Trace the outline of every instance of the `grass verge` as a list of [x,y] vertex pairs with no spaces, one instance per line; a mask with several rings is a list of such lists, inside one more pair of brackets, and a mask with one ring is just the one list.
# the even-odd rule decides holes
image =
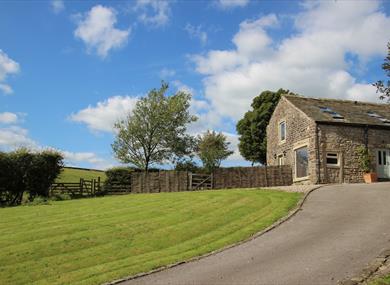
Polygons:
[[370,285],[390,285],[390,275],[386,275],[388,276],[378,278],[373,280],[368,283]]
[[285,215],[295,206],[303,194],[274,191],[244,190],[220,190],[210,191],[130,195],[54,202],[48,205],[30,207],[0,208],[0,284],[98,284],[146,271],[204,254],[242,240],[267,227]]

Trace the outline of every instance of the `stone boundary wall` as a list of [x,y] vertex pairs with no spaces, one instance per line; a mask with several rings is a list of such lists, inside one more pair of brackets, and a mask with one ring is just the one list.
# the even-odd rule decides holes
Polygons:
[[285,186],[291,185],[293,181],[292,178],[292,172],[291,167],[287,165],[281,166],[274,166],[252,167],[245,167],[223,168],[217,169],[213,174],[213,189],[245,188],[262,187]]

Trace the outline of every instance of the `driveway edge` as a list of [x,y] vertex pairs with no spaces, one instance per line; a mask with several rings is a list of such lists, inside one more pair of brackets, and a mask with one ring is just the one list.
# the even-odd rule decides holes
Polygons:
[[[276,228],[296,215],[302,208],[304,203],[309,195],[314,191],[326,185],[317,185],[311,189],[307,192],[304,195],[298,203],[297,207],[291,210],[288,215],[280,219],[273,224],[261,231],[255,234],[244,240],[240,241],[236,243],[208,253],[188,259],[189,260],[182,261],[168,265],[163,266],[153,270],[146,272],[138,273],[138,274],[115,280],[107,283],[103,283],[103,285],[113,285],[121,283],[127,281],[139,278],[155,273],[178,266],[184,264],[194,262],[209,256],[215,255],[221,252],[232,248],[255,239]],[[274,190],[277,190],[276,186]]]
[[[340,285],[354,285],[367,284],[367,281],[371,280],[378,272],[382,266],[384,266],[390,262],[390,249],[388,249],[383,251],[371,262],[361,271],[360,275],[350,278],[346,279],[337,283]],[[377,276],[375,277],[379,277],[381,276]]]

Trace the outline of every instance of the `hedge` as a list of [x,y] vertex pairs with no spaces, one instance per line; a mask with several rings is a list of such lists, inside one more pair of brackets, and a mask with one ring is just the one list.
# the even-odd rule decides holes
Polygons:
[[48,197],[50,188],[51,185],[59,174],[63,165],[63,157],[61,153],[51,150],[46,150],[38,152],[33,152],[27,149],[20,149],[15,151],[6,153],[4,152],[0,152],[0,205],[19,205],[22,201],[23,196],[26,192],[28,194],[28,198],[31,202],[36,196]]

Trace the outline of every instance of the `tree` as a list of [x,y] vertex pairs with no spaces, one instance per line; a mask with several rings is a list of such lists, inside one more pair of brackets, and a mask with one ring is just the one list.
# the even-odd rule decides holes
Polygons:
[[267,91],[262,92],[259,96],[255,97],[251,105],[252,110],[246,112],[243,118],[239,120],[236,126],[237,133],[239,134],[239,145],[238,145],[240,153],[245,159],[252,162],[252,165],[257,162],[257,163],[266,164],[266,151],[267,147],[266,138],[266,129],[274,110],[280,99],[282,94],[295,94],[280,88],[277,92]]
[[216,168],[220,166],[221,162],[234,152],[229,150],[230,143],[227,140],[226,136],[221,133],[217,133],[214,131],[209,131],[209,130],[201,136],[198,137],[198,144],[197,151],[198,155],[201,160],[206,171],[211,172]]
[[194,142],[194,138],[186,133],[187,125],[197,120],[195,116],[190,115],[189,111],[191,95],[180,91],[171,96],[164,96],[168,89],[168,84],[162,82],[160,89],[152,89],[147,96],[138,100],[133,111],[127,115],[126,119],[117,122],[114,127],[117,131],[116,137],[112,147],[116,157],[123,163],[129,163],[147,172],[151,165],[164,163],[170,160],[174,161],[186,155],[190,155],[193,150]]
[[[380,99],[382,100],[386,100],[387,98],[387,102],[390,103],[390,80],[384,81],[380,80],[373,84],[377,89],[377,93],[380,93]],[[385,72],[388,78],[389,77],[390,79],[390,41],[387,45],[388,49],[388,53],[386,58],[385,59],[383,65],[382,63],[382,68]]]

